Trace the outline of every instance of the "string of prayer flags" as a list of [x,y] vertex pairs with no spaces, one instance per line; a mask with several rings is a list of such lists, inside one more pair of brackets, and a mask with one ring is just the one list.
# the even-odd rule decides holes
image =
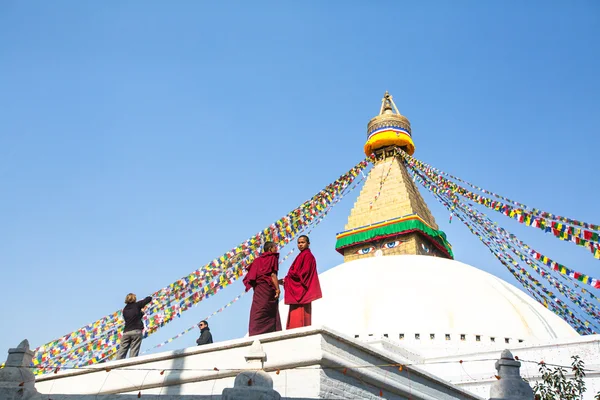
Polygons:
[[[99,362],[115,357],[120,341],[121,335],[118,335],[114,343],[109,343],[101,342],[100,345],[92,346],[92,349],[97,353],[90,354],[79,360],[78,366],[90,365]],[[361,183],[362,179],[361,179],[350,188],[346,188],[329,206],[324,210],[322,215],[313,223],[313,227],[309,230],[307,234],[310,234],[315,227],[321,222],[334,205],[338,203],[347,193],[353,190]],[[146,337],[156,332],[156,330],[145,329]],[[279,262],[282,263],[294,252],[294,248]],[[105,357],[106,347],[110,347],[111,352]],[[175,316],[175,312],[170,315],[171,320]],[[160,325],[161,326],[165,325],[163,320]],[[221,290],[217,286],[216,291]],[[178,335],[177,338],[181,337],[183,335]],[[174,338],[168,342],[175,340]],[[101,354],[98,357],[97,354]]]
[[513,235],[506,231],[496,223],[487,217],[487,221],[503,234],[507,239],[520,247],[524,252],[528,253],[531,259],[552,269],[551,270],[563,275],[570,280],[571,280],[575,287],[579,288],[582,292],[587,294],[590,297],[600,302],[600,298],[588,291],[579,287],[578,282],[586,284],[598,289],[600,288],[600,281],[596,278],[591,277],[587,275],[570,269],[537,251],[533,249]]
[[[480,187],[453,175],[449,174],[421,161],[415,159],[411,156],[404,152],[407,155],[402,154],[403,157],[412,161],[422,169],[427,169],[432,171],[437,174],[442,175],[463,183],[475,189],[510,203],[524,210],[528,210],[531,208],[523,204],[505,197],[493,192]],[[570,225],[577,226],[596,231],[600,231],[600,225],[598,225],[580,221],[566,217],[564,217],[534,208],[530,211],[535,215],[541,218],[562,222]],[[404,150],[398,149],[402,152]]]
[[[196,328],[198,324],[195,324],[190,327],[169,339],[149,349],[142,352],[142,354],[148,353],[150,351],[164,346],[183,336]],[[247,293],[245,290],[228,303],[205,318],[203,320],[208,320],[217,314],[223,311],[232,305],[236,302]],[[293,253],[295,249],[293,247],[286,255],[283,259],[279,261],[280,265],[288,259]]]
[[[536,265],[535,261],[528,257],[528,255],[521,251],[506,238],[513,236],[500,227],[494,226],[486,215],[479,212],[474,209],[463,204],[462,207],[463,212],[467,212],[473,221],[480,224],[481,228],[484,229],[488,236],[496,240],[501,246],[510,250],[520,258],[524,262],[557,289],[560,293],[582,309],[593,319],[600,320],[600,310],[594,305],[589,303],[582,297],[569,287],[560,283],[550,275]],[[523,267],[519,266],[520,271],[529,279],[538,285],[542,285],[526,271]]]
[[[215,294],[245,274],[245,270],[258,255],[262,244],[267,241],[273,241],[282,248],[311,225],[316,225],[321,221],[333,205],[337,204],[349,188],[353,189],[356,185],[352,186],[357,176],[364,176],[363,170],[368,166],[368,159],[365,159],[288,214],[212,261],[152,294],[153,300],[147,308],[144,318],[146,336],[154,333],[200,301]],[[107,358],[114,357],[120,338],[123,325],[121,309],[62,337],[35,349],[33,365],[44,367],[37,370],[42,372],[51,366],[60,367],[68,363],[74,363],[78,366],[95,363]]]
[[[596,259],[600,259],[600,234],[587,229],[577,228],[566,223],[550,220],[543,216],[552,214],[542,212],[536,209],[532,210],[528,210],[521,208],[516,208],[508,204],[474,193],[436,173],[434,169],[426,167],[423,163],[407,154],[403,150],[399,149],[400,153],[404,158],[408,167],[413,170],[418,170],[423,173],[436,183],[436,190],[459,195],[495,211],[499,212],[521,223],[541,230],[552,235],[561,240],[574,243],[578,246],[586,248],[591,252]],[[597,228],[599,226],[592,224],[582,223],[584,226]]]
[[373,206],[379,197],[381,193],[381,191],[390,173],[394,162],[396,162],[394,158],[390,158],[390,164],[386,174],[384,176],[382,170],[382,176],[381,178],[378,192],[370,203],[369,205],[369,209],[372,209]]
[[[511,250],[506,241],[501,240],[495,233],[490,224],[482,224],[482,218],[478,217],[474,210],[461,201],[455,192],[444,190],[439,190],[438,183],[424,172],[417,169],[410,169],[409,172],[414,180],[430,191],[447,209],[454,208],[454,213],[467,227],[513,275],[517,280],[536,300],[562,318],[581,334],[590,334],[598,331],[597,326],[587,321],[583,321],[571,310],[569,306],[550,290],[537,280],[511,256],[507,250]],[[573,296],[573,291],[567,291],[565,285],[555,285],[560,292],[580,308],[584,310],[596,320],[598,316],[595,307],[581,301],[581,297]]]

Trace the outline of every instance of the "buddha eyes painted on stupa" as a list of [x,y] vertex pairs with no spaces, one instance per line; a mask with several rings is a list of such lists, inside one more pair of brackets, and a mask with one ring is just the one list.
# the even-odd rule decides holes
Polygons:
[[365,247],[359,249],[355,251],[355,254],[364,255],[372,253],[377,250],[381,250],[392,249],[400,245],[404,241],[398,240],[389,240],[385,241],[376,242],[375,245],[371,244]]
[[392,241],[384,243],[383,247],[381,248],[385,249],[389,249],[397,247],[400,243],[403,243],[399,240],[394,240],[396,241]]
[[374,246],[370,246],[368,247],[362,248],[356,251],[356,254],[363,255],[368,254],[376,250]]

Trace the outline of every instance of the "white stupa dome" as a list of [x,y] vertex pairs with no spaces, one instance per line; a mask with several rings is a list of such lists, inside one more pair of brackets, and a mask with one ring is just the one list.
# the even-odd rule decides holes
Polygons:
[[[558,316],[512,285],[488,273],[455,260],[428,256],[410,255],[398,255],[366,258],[344,263],[319,275],[324,298],[312,303],[312,326],[323,325],[361,340],[371,341],[383,338],[394,341],[401,341],[404,346],[420,348],[421,354],[449,355],[482,348],[501,348],[512,347],[521,343],[542,342],[558,338],[578,337],[578,333]],[[282,301],[280,309],[282,321],[285,327],[288,308]]]

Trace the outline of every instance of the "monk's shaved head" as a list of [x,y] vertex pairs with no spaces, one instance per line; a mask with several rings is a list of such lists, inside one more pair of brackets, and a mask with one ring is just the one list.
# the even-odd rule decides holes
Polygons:
[[298,237],[297,244],[298,250],[302,251],[301,252],[309,248],[310,244],[310,242],[308,236],[304,235],[302,235]]
[[302,235],[298,237],[298,240],[302,238],[304,238],[309,245],[310,243],[310,241],[308,236],[306,235]]
[[264,244],[263,248],[263,252],[270,252],[276,250],[277,245],[274,242],[268,241]]

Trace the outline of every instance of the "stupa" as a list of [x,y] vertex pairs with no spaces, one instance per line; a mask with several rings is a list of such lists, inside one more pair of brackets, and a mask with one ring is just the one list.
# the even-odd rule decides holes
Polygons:
[[[412,156],[415,149],[410,123],[399,111],[390,94],[386,92],[378,115],[369,121],[364,152],[368,155],[374,154],[374,164],[348,218],[344,231],[337,234],[336,250],[344,255],[344,263],[321,274],[320,279],[324,295],[322,299],[313,303],[313,324],[325,325],[360,340],[375,341],[384,338],[412,349],[422,356],[445,356],[486,349],[503,349],[508,345],[578,337],[578,333],[567,323],[514,286],[488,273],[453,259],[452,248],[411,178],[396,148],[401,148]],[[282,319],[286,318],[287,307],[281,307]]]
[[397,156],[396,147],[401,148],[412,155],[415,150],[409,119],[400,114],[390,94],[386,92],[383,99],[379,115],[370,120],[367,129],[367,139],[364,149],[366,156],[375,155],[374,165],[351,212],[344,231],[337,235],[336,249],[343,255],[346,262],[358,259],[381,255],[422,254],[452,258],[452,251],[444,233],[439,230],[434,218],[402,162]]
[[[600,389],[600,340],[598,335],[581,336],[565,322],[514,286],[488,273],[453,259],[452,249],[410,176],[396,149],[400,148],[412,155],[415,150],[410,121],[399,112],[390,94],[386,92],[378,115],[368,123],[365,155],[374,154],[373,166],[350,214],[344,230],[337,235],[336,250],[345,257],[343,263],[319,275],[324,297],[313,303],[312,327],[261,335],[98,364],[84,369],[57,371],[36,378],[34,395],[29,399],[63,398],[75,400],[124,398],[179,399],[188,396],[191,400],[232,396],[255,383],[254,377],[260,375],[264,384],[251,393],[259,398],[310,399],[328,398],[459,399],[480,400],[501,392],[500,387],[510,379],[498,381],[495,361],[501,358],[500,366],[518,366],[513,354],[522,361],[520,372],[531,384],[540,379],[537,360],[556,365],[569,365],[572,354],[583,355],[589,369],[585,379],[588,390],[583,399],[591,400]],[[250,350],[260,348],[260,367],[249,367],[246,361],[257,357]],[[288,307],[281,304],[281,318],[286,321]],[[523,386],[514,373],[511,380]],[[4,384],[10,388],[17,385],[11,381]]]

